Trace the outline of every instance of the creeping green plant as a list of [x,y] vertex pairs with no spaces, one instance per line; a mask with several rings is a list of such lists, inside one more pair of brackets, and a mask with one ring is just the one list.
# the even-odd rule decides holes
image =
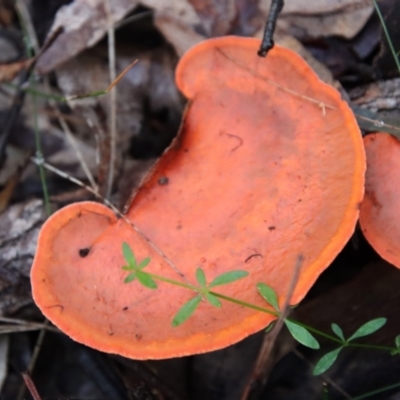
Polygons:
[[194,314],[202,300],[218,308],[222,307],[222,300],[230,302],[262,312],[271,314],[282,319],[289,332],[296,341],[305,346],[316,350],[320,348],[320,344],[312,333],[323,337],[337,343],[339,347],[325,354],[315,366],[313,372],[315,376],[323,373],[332,366],[342,349],[346,347],[362,347],[388,351],[393,355],[400,354],[400,335],[395,338],[395,348],[354,343],[355,340],[372,334],[384,326],[387,318],[380,318],[374,319],[364,324],[353,333],[347,340],[338,324],[332,323],[331,328],[334,335],[327,334],[304,324],[285,317],[280,307],[278,296],[273,288],[262,282],[257,283],[257,290],[266,303],[274,309],[266,308],[224,295],[213,290],[216,287],[229,284],[246,277],[249,273],[240,269],[221,274],[208,283],[204,270],[199,267],[196,271],[196,284],[189,284],[174,280],[150,273],[144,270],[150,263],[150,258],[146,258],[138,262],[131,248],[124,242],[122,246],[122,251],[127,265],[122,267],[128,274],[123,282],[128,283],[135,281],[150,289],[157,289],[157,281],[183,287],[193,292],[194,296],[180,307],[171,322],[173,327],[177,327],[181,325]]

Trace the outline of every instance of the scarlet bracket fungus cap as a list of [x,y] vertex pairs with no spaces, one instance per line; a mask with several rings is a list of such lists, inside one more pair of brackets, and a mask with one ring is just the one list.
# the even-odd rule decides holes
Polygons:
[[189,282],[195,282],[195,271],[199,265],[203,268],[209,281],[221,273],[239,269],[248,271],[250,276],[217,289],[220,293],[266,307],[256,288],[256,282],[265,282],[276,290],[282,304],[291,284],[297,259],[301,256],[305,259],[290,304],[298,303],[348,240],[355,227],[363,194],[365,159],[361,136],[353,114],[336,90],[322,82],[304,61],[292,51],[275,46],[264,60],[258,57],[259,40],[234,37],[207,40],[191,49],[180,61],[176,73],[177,85],[190,101],[178,136],[128,204],[126,215],[150,241],[152,246],[126,222],[101,205],[89,202],[73,204],[59,211],[48,220],[41,231],[31,276],[34,299],[44,314],[73,339],[100,350],[138,359],[156,359],[200,353],[225,347],[267,326],[275,317],[223,301],[223,311],[203,301],[193,316],[177,329],[171,326],[172,318],[183,303],[194,296],[193,292],[161,282],[157,290],[146,289],[136,282],[124,284],[125,272],[120,268],[125,264],[121,249],[123,241],[129,243],[139,261],[147,257],[152,259],[146,271],[178,280],[183,279],[154,248],[160,249]]
[[371,245],[379,254],[383,258],[400,269],[400,217],[399,213],[400,205],[400,144],[399,140],[387,133],[380,132],[367,135],[364,139],[365,147],[367,158],[366,186],[364,199],[361,205],[360,216],[360,224],[363,232],[366,238]]

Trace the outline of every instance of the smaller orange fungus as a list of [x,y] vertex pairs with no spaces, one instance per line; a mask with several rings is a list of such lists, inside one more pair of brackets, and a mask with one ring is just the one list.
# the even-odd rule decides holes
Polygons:
[[194,282],[197,268],[201,266],[210,282],[220,274],[235,270],[248,271],[248,277],[217,289],[222,294],[261,306],[267,306],[255,287],[262,281],[275,289],[282,304],[288,292],[299,255],[304,260],[290,304],[298,303],[347,242],[355,227],[363,194],[365,158],[361,135],[352,112],[336,90],[321,81],[300,56],[276,45],[265,59],[257,56],[260,40],[247,38],[224,37],[208,40],[194,47],[181,59],[176,72],[177,85],[189,101],[178,137],[166,151],[127,205],[125,215],[137,229],[101,205],[89,202],[73,204],[59,211],[48,220],[41,231],[31,275],[34,300],[47,317],[75,340],[98,349],[138,359],[165,358],[200,353],[226,347],[267,326],[276,317],[223,301],[222,310],[202,301],[194,315],[177,329],[170,324],[177,310],[194,295],[191,291],[161,282],[155,291],[135,283],[124,284],[122,242],[128,243],[139,261],[151,256],[146,271],[175,280]]
[[387,133],[379,132],[365,136],[364,141],[367,158],[366,186],[364,199],[361,205],[360,216],[360,224],[363,232],[367,240],[380,256],[400,269],[400,151],[400,141]]

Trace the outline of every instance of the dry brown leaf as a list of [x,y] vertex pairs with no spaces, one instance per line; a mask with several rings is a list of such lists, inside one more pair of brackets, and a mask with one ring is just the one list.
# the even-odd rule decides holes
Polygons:
[[1,64],[0,67],[0,82],[8,82],[15,78],[19,72],[30,67],[30,66],[34,60],[35,59],[27,59],[29,60],[20,61],[8,64]]
[[400,105],[400,78],[396,78],[391,80],[372,82],[374,83],[369,84],[350,90],[349,95],[353,103],[358,106],[369,109],[371,111],[375,112],[384,111],[389,115],[398,116],[398,112]]
[[40,200],[32,200],[27,202],[14,205],[8,208],[4,213],[0,214],[0,269],[2,272],[0,278],[0,315],[7,315],[32,302],[29,282],[30,266],[36,250],[36,243],[39,230],[45,219],[43,202]]
[[[240,0],[209,1],[205,2],[197,0],[172,0],[168,1],[150,0],[113,0],[111,4],[113,9],[112,19],[114,23],[118,21],[140,4],[153,10],[155,24],[163,34],[167,41],[171,43],[179,56],[185,52],[194,45],[207,37],[218,36],[234,32],[249,35],[253,34],[263,23],[263,17],[258,8],[258,0],[252,0],[245,3]],[[59,66],[86,48],[92,47],[96,43],[105,35],[107,28],[107,22],[104,7],[104,0],[75,0],[72,4],[60,8],[48,37],[61,28],[64,30],[38,60],[37,68],[40,73],[46,73]]]
[[62,33],[58,36],[44,53],[39,58],[36,66],[39,73],[46,74],[82,51],[93,46],[104,36],[107,31],[107,23],[108,21],[106,12],[105,1],[110,1],[111,14],[110,19],[114,23],[120,20],[131,11],[139,4],[138,0],[76,0],[68,5],[61,7],[56,16],[56,18],[47,37],[52,37],[55,32],[62,29]]
[[[295,29],[296,35],[311,37],[312,38],[336,35],[350,39],[360,32],[372,14],[374,10],[371,0],[320,0],[316,1],[302,0],[295,1],[287,1],[282,12],[282,16],[279,21],[279,26],[287,31]],[[260,7],[264,13],[268,13],[271,0],[260,0]]]
[[[351,10],[359,8],[363,8],[367,5],[371,5],[371,0],[316,0],[312,1],[308,0],[293,0],[291,1],[286,1],[282,14],[289,14],[293,13],[297,14],[306,15],[327,14],[327,13],[347,10]],[[268,10],[272,0],[260,0],[260,7],[265,10]]]

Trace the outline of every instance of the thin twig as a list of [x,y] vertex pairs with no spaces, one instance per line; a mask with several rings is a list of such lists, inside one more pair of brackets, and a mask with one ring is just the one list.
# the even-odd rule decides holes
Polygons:
[[[116,156],[117,128],[116,108],[117,96],[116,87],[112,87],[110,91],[110,121],[109,125],[110,133],[110,154],[108,175],[107,182],[106,193],[105,197],[110,200],[112,190],[115,172]],[[108,49],[109,65],[110,83],[114,82],[116,79],[116,65],[115,42],[115,32],[112,17],[112,13],[110,0],[104,0],[107,17],[108,31]]]
[[[41,349],[42,347],[46,332],[46,329],[42,328],[40,332],[37,341],[36,341],[34,350],[28,366],[28,370],[29,374],[32,374],[34,368]],[[40,400],[40,397],[32,381],[31,382],[32,386],[28,386],[25,376],[30,377],[26,374],[23,374],[24,380],[34,400]],[[17,400],[24,400],[25,390],[25,386],[22,386],[18,394]],[[44,324],[47,329],[49,322],[46,318]],[[37,396],[35,398],[34,392]]]
[[[336,383],[327,375],[325,374],[320,374],[322,375],[318,376],[328,383],[333,387],[347,399],[351,399],[351,396]],[[314,370],[314,366],[309,360],[305,358],[303,354],[296,349],[294,349],[293,352],[297,357],[304,361],[308,365],[311,370]]]
[[289,304],[297,284],[302,264],[304,260],[303,255],[299,254],[296,261],[293,275],[285,300],[285,302],[282,308],[283,311],[280,315],[271,332],[266,333],[253,370],[252,375],[241,397],[241,400],[246,400],[260,387],[255,384],[259,381],[263,373],[265,374],[265,365],[270,356],[277,337],[281,330],[289,310]]
[[26,373],[22,373],[22,376],[26,386],[28,389],[33,399],[34,400],[41,400],[41,398],[32,380],[28,374]]
[[41,164],[45,168],[50,171],[51,171],[65,179],[66,179],[84,188],[91,193],[97,198],[103,201],[105,205],[109,207],[114,213],[120,217],[134,229],[142,238],[146,240],[151,247],[168,263],[180,277],[181,276],[186,282],[190,283],[188,279],[185,276],[178,268],[146,235],[130,220],[116,207],[108,200],[101,196],[97,191],[86,185],[82,182],[66,173],[51,165],[45,162],[43,158],[31,157],[31,161],[38,165]]
[[73,149],[78,160],[92,188],[97,191],[98,187],[92,174],[79,148],[77,144],[74,136],[70,130],[68,125],[65,120],[62,116],[57,107],[52,100],[50,103],[55,111],[57,119],[65,134],[70,144]]
[[272,0],[268,17],[265,27],[263,36],[260,48],[257,54],[261,57],[266,57],[267,53],[272,49],[274,45],[273,36],[275,29],[279,13],[282,11],[284,4],[284,0]]

